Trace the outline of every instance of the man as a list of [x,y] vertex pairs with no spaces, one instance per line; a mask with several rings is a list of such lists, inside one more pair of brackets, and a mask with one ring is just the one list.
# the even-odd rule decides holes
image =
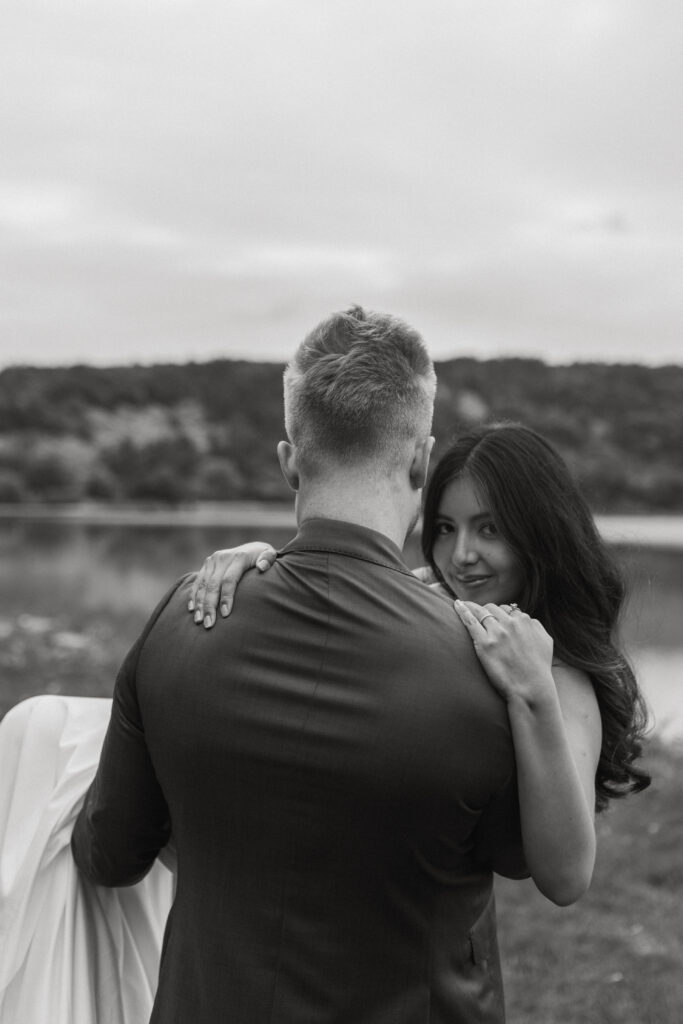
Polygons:
[[152,1021],[167,1024],[466,1024],[504,1020],[490,869],[521,872],[512,745],[505,707],[486,680],[454,609],[410,573],[399,551],[417,518],[430,455],[435,373],[418,334],[396,319],[355,308],[324,321],[304,340],[284,376],[287,440],[277,446],[281,467],[295,493],[299,531],[266,575],[247,574],[235,608],[219,630],[197,631],[185,611],[192,578],[185,578],[163,601],[122,667],[99,769],[73,834],[77,865],[96,883],[124,886],[143,876],[172,831],[178,854],[177,894],[168,922]]

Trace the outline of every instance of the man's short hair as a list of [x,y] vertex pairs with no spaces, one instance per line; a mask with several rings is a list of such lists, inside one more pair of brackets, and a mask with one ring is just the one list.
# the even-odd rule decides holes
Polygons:
[[430,435],[436,382],[433,364],[417,331],[399,319],[355,306],[346,311],[334,314],[317,326],[303,341],[284,373],[285,423],[290,442],[295,445],[301,469],[315,475],[332,461],[337,465],[370,462],[393,468],[410,452],[408,446],[418,439]]

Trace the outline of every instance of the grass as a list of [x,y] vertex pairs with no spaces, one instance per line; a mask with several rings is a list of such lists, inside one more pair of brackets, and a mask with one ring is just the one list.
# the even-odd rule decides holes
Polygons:
[[[680,1024],[683,1020],[683,914],[680,907],[683,888],[683,751],[650,742],[646,755],[654,783],[645,793],[617,802],[598,818],[599,847],[595,876],[590,892],[575,906],[558,909],[542,897],[530,882],[497,881],[499,934],[505,977],[509,1024]],[[67,611],[50,618],[27,615],[0,616],[0,716],[17,701],[38,692],[79,693],[92,696],[110,696],[115,673],[128,646],[139,630],[139,613],[131,613],[130,620],[111,622],[101,615],[78,621]]]

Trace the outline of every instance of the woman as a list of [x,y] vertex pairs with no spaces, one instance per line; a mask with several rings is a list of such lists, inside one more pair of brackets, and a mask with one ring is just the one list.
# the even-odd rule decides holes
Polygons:
[[438,463],[426,493],[422,550],[434,573],[445,588],[456,596],[481,602],[491,599],[484,584],[461,582],[443,564],[443,535],[451,533],[438,514],[457,482],[468,479],[490,508],[492,527],[516,559],[520,573],[519,607],[540,622],[554,642],[555,664],[571,667],[591,681],[601,718],[602,740],[596,776],[596,810],[604,810],[610,799],[645,789],[651,778],[637,763],[647,720],[645,705],[633,672],[615,637],[626,589],[618,567],[598,533],[591,513],[565,464],[551,444],[531,429],[513,423],[479,428],[455,442]]
[[[426,489],[422,550],[441,594],[454,601],[489,679],[507,703],[516,756],[524,846],[529,870],[540,891],[559,905],[573,902],[589,887],[595,855],[594,810],[604,810],[610,799],[644,789],[651,779],[637,763],[646,722],[645,706],[633,673],[614,636],[624,597],[624,583],[563,460],[551,445],[532,430],[516,423],[481,427],[459,438],[441,458]],[[196,621],[212,627],[219,598],[222,616],[230,613],[237,580],[253,564],[265,572],[276,557],[272,547],[258,543],[209,556],[197,579],[190,604]]]

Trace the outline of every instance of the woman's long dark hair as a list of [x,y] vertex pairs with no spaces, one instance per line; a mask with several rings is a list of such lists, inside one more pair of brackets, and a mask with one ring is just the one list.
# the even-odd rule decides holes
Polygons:
[[602,811],[610,799],[647,788],[651,776],[634,762],[640,757],[648,714],[633,671],[614,637],[626,587],[618,567],[598,532],[590,511],[561,456],[542,436],[518,423],[485,425],[457,438],[438,462],[426,490],[422,539],[423,554],[439,580],[441,576],[433,558],[436,518],[443,491],[452,481],[466,475],[486,500],[500,535],[519,558],[527,586],[517,600],[520,607],[541,622],[554,641],[555,652],[562,661],[587,673],[593,682],[602,721],[602,747],[596,775],[596,809]]

